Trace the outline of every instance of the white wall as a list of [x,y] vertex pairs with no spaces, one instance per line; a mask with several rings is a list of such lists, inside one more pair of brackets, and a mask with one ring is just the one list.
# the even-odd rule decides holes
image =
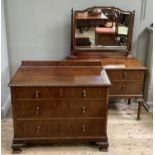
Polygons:
[[2,117],[6,117],[5,116],[9,108],[10,102],[10,94],[8,86],[9,80],[9,66],[8,55],[7,42],[6,35],[5,22],[4,13],[3,0],[2,2],[2,7],[1,7],[2,9],[1,14],[2,12],[1,21],[1,34],[2,32],[1,37],[2,38],[1,45],[1,105]]
[[133,41],[134,51],[136,51],[136,49],[139,27],[141,3],[141,0],[103,0],[105,1],[97,0],[38,0],[5,0],[6,23],[7,29],[8,45],[10,61],[10,65],[11,75],[12,75],[20,64],[22,60],[45,60],[62,59],[69,54],[70,48],[70,11],[72,7],[75,9],[84,9],[91,6],[113,6],[118,7],[125,10],[136,11],[134,31]]
[[148,27],[153,23],[153,2],[152,0],[142,0],[144,3],[145,5],[145,1],[146,1],[146,5],[142,12],[142,17],[145,17],[141,19],[143,20],[140,20],[140,24],[137,41],[137,51],[136,56],[139,60],[145,64],[146,64],[146,58],[148,54],[149,36],[150,38],[147,28]]
[[145,7],[142,13],[143,18],[144,17],[140,24],[140,27],[139,34],[145,30],[149,25],[153,23],[153,0],[143,0],[144,6]]

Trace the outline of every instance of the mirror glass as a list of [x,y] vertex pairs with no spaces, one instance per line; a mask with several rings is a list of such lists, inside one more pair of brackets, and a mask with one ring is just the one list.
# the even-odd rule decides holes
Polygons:
[[123,50],[127,49],[128,45],[129,32],[130,20],[130,13],[112,9],[102,8],[94,8],[84,11],[79,11],[75,12],[75,48],[80,50],[95,50]]

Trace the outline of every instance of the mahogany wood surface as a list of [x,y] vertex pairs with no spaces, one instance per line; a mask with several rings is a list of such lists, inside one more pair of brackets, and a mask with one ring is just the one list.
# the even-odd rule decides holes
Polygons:
[[92,57],[87,54],[87,56],[83,57],[80,56],[73,60],[68,59],[68,61],[77,61],[90,60],[101,61],[102,63],[103,68],[105,69],[108,76],[112,84],[111,88],[110,86],[109,95],[110,99],[124,99],[122,98],[129,99],[131,102],[131,98],[136,99],[141,99],[141,101],[139,101],[139,105],[137,115],[137,119],[140,120],[140,113],[141,109],[140,108],[142,107],[144,100],[143,101],[144,95],[144,88],[145,74],[147,69],[137,58],[131,57],[108,57]]
[[[105,70],[136,70],[134,71],[139,70],[144,70],[148,69],[136,58],[132,57],[131,58],[125,57],[110,57],[112,58],[106,57],[93,57],[89,56],[89,53],[87,56],[81,57],[80,56],[75,59],[71,60],[73,59],[67,59],[67,61],[75,62],[80,61],[101,61],[103,67],[106,67],[108,65],[114,65],[113,69],[112,67],[108,69]],[[124,65],[124,68],[121,67],[121,68],[118,66],[117,68],[117,64],[118,65]]]
[[[38,100],[28,99],[30,100],[18,99],[20,100],[16,100],[16,103],[15,108],[17,112],[14,114],[20,119],[24,119],[29,118],[29,119],[33,118],[37,119],[38,118],[55,118],[60,117],[60,118],[79,117],[105,117],[105,113],[104,110],[106,110],[103,103],[106,103],[106,99],[97,99],[91,100],[93,99],[83,100],[79,99],[73,100],[67,99],[69,100],[63,100],[59,99],[55,100],[54,99],[46,100]],[[95,104],[98,108],[94,108],[94,102]],[[20,111],[17,110],[20,109]]]
[[[63,61],[59,63],[62,65],[57,66],[58,62],[55,63],[57,63],[54,67],[53,64],[50,66],[41,65],[37,66],[33,66],[32,62],[30,62],[30,65],[23,65],[19,68],[17,72],[10,82],[10,86],[59,86],[100,86],[109,86],[110,83],[105,71],[106,70],[102,70],[102,67],[100,62],[100,66],[93,66],[93,64],[97,64],[99,62],[96,62],[92,63],[92,66],[89,66],[91,62],[86,62],[86,66],[76,66],[78,65],[76,61],[74,62],[67,62],[65,63],[70,65],[68,66],[64,66],[65,61]],[[79,64],[83,63],[84,62],[79,62]],[[101,76],[101,70],[102,71],[102,75],[104,76]],[[71,65],[75,63],[75,66]],[[34,63],[37,64],[37,63],[38,62]]]
[[23,61],[21,66],[16,73],[9,84],[11,88],[11,94],[13,114],[14,136],[12,147],[14,151],[21,151],[21,146],[28,144],[50,144],[58,142],[96,142],[98,145],[100,150],[108,148],[107,127],[108,96],[111,84],[104,69],[99,61],[81,61],[77,62],[75,61],[69,62],[65,60],[63,61],[46,62],[42,61]]

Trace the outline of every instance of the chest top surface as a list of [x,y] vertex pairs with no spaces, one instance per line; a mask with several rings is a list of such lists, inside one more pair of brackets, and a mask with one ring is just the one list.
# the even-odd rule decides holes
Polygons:
[[79,61],[81,62],[75,61],[70,62],[64,61],[50,61],[46,62],[40,61],[24,61],[12,79],[10,83],[10,87],[17,86],[91,86],[110,86],[111,84],[106,73],[101,64],[101,62],[97,61]]

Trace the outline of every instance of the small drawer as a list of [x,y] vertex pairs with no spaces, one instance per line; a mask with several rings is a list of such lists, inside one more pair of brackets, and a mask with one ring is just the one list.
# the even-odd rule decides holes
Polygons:
[[58,118],[67,117],[103,117],[106,115],[106,111],[107,105],[106,100],[89,100],[85,101],[81,100],[69,101],[71,100],[65,101],[56,100],[50,101],[37,101],[33,100],[31,101],[17,100],[14,105],[16,118]]
[[106,109],[108,106],[106,100],[101,100],[101,99],[99,100],[96,99],[92,100],[82,100],[66,101],[62,101],[62,105],[67,105],[65,106],[69,109],[67,111],[66,109],[66,114],[63,116],[74,117],[103,117],[103,119],[106,115],[106,113],[107,109]]
[[14,98],[23,98],[38,99],[45,98],[43,99],[52,98],[59,98],[60,96],[60,92],[59,88],[53,88],[55,87],[49,88],[51,87],[47,88],[49,87],[16,87],[15,89],[14,87],[12,93]]
[[113,80],[112,85],[112,87],[110,89],[110,95],[142,95],[143,93],[143,82],[134,81],[130,82],[114,82]]
[[140,70],[107,70],[107,73],[111,81],[120,80],[133,80],[142,81],[144,80],[144,76],[145,72]]
[[100,136],[106,136],[106,123],[105,119],[80,119],[82,120],[76,119],[78,120],[72,119],[54,119],[52,120],[43,120],[45,121],[37,120],[33,121],[29,120],[17,120],[16,123],[15,138],[35,138],[40,137],[47,138],[68,137],[79,137],[83,136],[85,137],[89,136],[93,137]]
[[107,88],[103,88],[99,87],[93,88],[95,87],[85,88],[86,87],[81,88],[77,87],[78,88],[72,87],[74,88],[69,87],[67,88],[62,88],[62,98],[81,98],[85,99],[86,98],[106,98],[107,92]]

